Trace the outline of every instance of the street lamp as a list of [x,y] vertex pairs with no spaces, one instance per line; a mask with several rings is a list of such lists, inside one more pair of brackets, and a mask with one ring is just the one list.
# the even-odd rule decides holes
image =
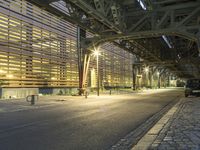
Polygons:
[[146,83],[145,82],[146,86],[147,88],[148,86],[149,81],[148,83],[149,77],[149,67],[145,67],[144,69],[145,73],[145,77]]
[[97,70],[97,96],[99,96],[99,56],[100,54],[99,49],[100,48],[96,49],[95,50],[93,53],[94,56],[96,56],[96,60]]
[[158,78],[158,88],[160,88],[160,72],[157,72]]
[[147,67],[145,67],[145,72],[148,73],[149,72],[149,68]]

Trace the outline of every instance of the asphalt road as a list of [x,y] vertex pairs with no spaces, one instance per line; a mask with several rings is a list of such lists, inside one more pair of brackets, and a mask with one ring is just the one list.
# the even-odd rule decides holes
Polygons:
[[[65,98],[65,101],[57,102],[55,101],[55,104],[44,107],[13,112],[0,113],[0,150],[80,150],[105,150],[111,148],[112,145],[116,144],[119,140],[138,127],[146,120],[165,106],[173,101],[176,97],[183,92],[180,90],[174,89],[172,90],[163,90],[160,92],[141,94],[134,94],[130,96],[102,96],[98,97],[92,96],[87,99],[82,99],[78,98],[72,99]],[[51,97],[51,102],[57,99],[57,97]]]

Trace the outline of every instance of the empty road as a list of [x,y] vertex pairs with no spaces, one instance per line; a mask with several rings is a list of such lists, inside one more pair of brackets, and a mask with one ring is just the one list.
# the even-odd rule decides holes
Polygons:
[[[62,101],[56,101],[61,98],[57,96],[47,97],[43,97],[41,101],[47,104],[42,107],[38,107],[39,103],[31,109],[27,109],[16,111],[0,112],[0,150],[80,150],[105,150],[110,148],[126,135],[138,127],[150,117],[156,113],[168,104],[173,102],[178,96],[183,95],[182,90],[178,89],[166,89],[164,90],[156,90],[152,92],[148,92],[128,95],[106,96],[90,96],[86,99],[78,97],[62,97]],[[0,101],[0,108],[3,106]],[[48,105],[49,102],[52,105]],[[50,99],[48,103],[48,99]]]

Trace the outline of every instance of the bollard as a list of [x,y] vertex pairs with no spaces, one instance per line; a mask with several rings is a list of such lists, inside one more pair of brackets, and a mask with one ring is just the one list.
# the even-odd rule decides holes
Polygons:
[[110,96],[111,94],[111,89],[110,91]]
[[87,100],[87,95],[88,95],[87,91],[85,91],[85,97]]
[[35,103],[35,95],[31,95],[31,105],[34,105]]

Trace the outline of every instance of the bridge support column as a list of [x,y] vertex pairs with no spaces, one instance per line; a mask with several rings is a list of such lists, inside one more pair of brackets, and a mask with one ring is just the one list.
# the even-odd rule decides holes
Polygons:
[[162,87],[161,86],[161,75],[159,73],[158,78],[158,88]]
[[80,95],[84,94],[85,90],[87,87],[87,76],[89,67],[90,59],[90,55],[89,51],[88,51],[81,46],[82,41],[85,37],[86,39],[86,31],[82,29],[79,26],[77,29],[77,44],[78,58],[78,62],[79,78],[79,95]]
[[138,82],[139,78],[139,68],[138,67],[140,66],[133,64],[133,69],[132,67],[133,71],[133,90],[137,90],[139,86],[139,80]]
[[154,83],[154,78],[156,74],[157,68],[159,67],[155,66],[151,66],[153,67],[150,67],[150,74],[149,78],[150,82],[150,88],[153,88],[155,86]]
[[137,78],[136,65],[135,67],[133,63],[132,67],[133,77],[133,90],[136,90],[136,82]]
[[135,64],[132,65],[133,75],[133,90],[136,90],[141,88],[141,81],[142,77],[141,70],[141,64],[137,62],[140,62],[139,58],[136,58],[136,60]]

